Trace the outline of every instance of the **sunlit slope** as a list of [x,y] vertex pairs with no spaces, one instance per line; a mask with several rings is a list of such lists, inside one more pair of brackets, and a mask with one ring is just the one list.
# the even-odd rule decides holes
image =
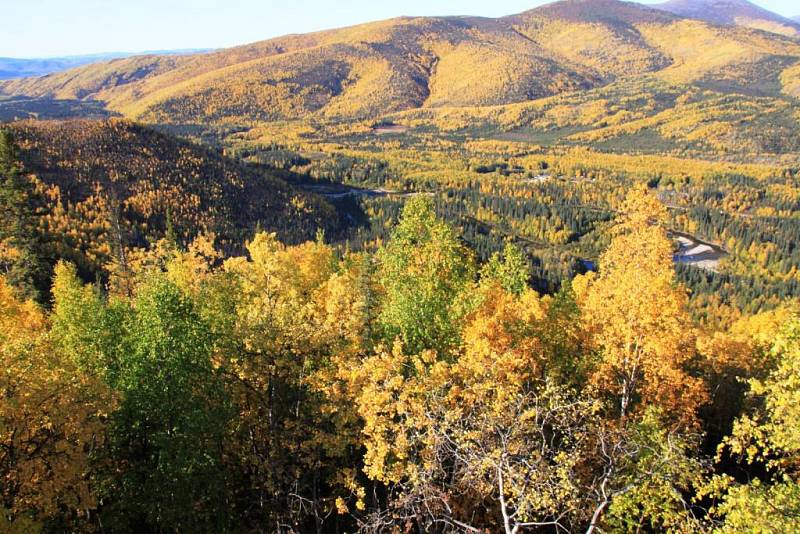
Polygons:
[[[792,156],[796,162],[800,149],[800,138],[795,134],[800,128],[800,109],[794,99],[783,96],[753,96],[740,93],[727,93],[694,85],[672,84],[655,75],[641,78],[621,80],[593,90],[569,93],[525,103],[478,107],[448,107],[408,110],[391,116],[393,121],[414,129],[435,129],[443,133],[471,137],[491,137],[540,145],[563,145],[590,146],[610,151],[630,153],[666,153],[682,156],[700,153],[748,158],[776,155]],[[794,78],[785,80],[787,90],[799,91],[800,71],[788,71]]]
[[637,28],[643,24],[668,25],[675,19],[671,15],[636,4],[611,0],[572,0],[549,4],[521,14],[503,19],[517,31],[546,49],[553,57],[584,66],[606,80],[628,75],[636,75],[661,69],[671,64],[671,58],[644,40]]
[[699,21],[681,20],[668,25],[644,25],[639,27],[644,39],[670,56],[673,64],[659,72],[663,78],[675,82],[689,82],[723,80],[730,80],[743,87],[778,76],[783,69],[800,60],[800,42],[779,36],[745,28],[713,26]]
[[22,95],[33,97],[48,97],[60,99],[80,99],[88,97],[97,98],[109,91],[117,91],[128,86],[141,84],[144,80],[156,77],[160,74],[173,71],[182,63],[190,60],[191,56],[138,56],[130,58],[117,59],[107,62],[96,63],[40,77],[24,78],[4,82],[0,86],[0,90],[7,94]]
[[738,93],[754,97],[792,98],[797,96],[797,66],[800,62],[800,41],[752,29],[691,20],[637,4],[610,0],[564,0],[513,16],[496,19],[469,17],[401,18],[311,34],[288,36],[207,54],[179,57],[142,56],[85,67],[41,78],[0,82],[0,94],[37,97],[98,100],[124,115],[149,122],[169,124],[250,123],[304,119],[331,121],[366,119],[415,109],[502,106],[595,90],[624,81],[660,79],[670,86],[691,85],[725,94]]

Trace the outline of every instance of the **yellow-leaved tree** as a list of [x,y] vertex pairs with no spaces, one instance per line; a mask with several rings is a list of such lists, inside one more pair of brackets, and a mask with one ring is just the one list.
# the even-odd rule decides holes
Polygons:
[[353,455],[357,446],[357,420],[338,370],[351,368],[366,336],[366,302],[361,271],[365,263],[353,258],[340,262],[331,247],[319,240],[295,246],[284,246],[274,234],[258,233],[248,245],[249,256],[226,260],[223,270],[207,286],[206,301],[219,304],[221,317],[229,316],[230,326],[218,351],[219,364],[228,379],[228,386],[237,415],[237,426],[229,441],[229,454],[243,465],[244,490],[260,497],[264,509],[249,510],[258,520],[290,524],[299,529],[313,528],[312,524],[296,522],[312,519],[317,526],[358,489],[354,483]]
[[68,524],[83,520],[98,505],[91,479],[92,454],[105,440],[106,415],[113,406],[113,397],[97,377],[85,372],[78,363],[52,343],[44,314],[34,303],[18,301],[4,278],[0,277],[0,494],[0,531],[23,532],[34,530],[37,521],[60,516]]
[[722,475],[715,477],[709,490],[722,498],[713,511],[722,521],[717,531],[728,533],[739,532],[797,532],[800,526],[800,425],[800,320],[795,316],[789,320],[774,341],[772,349],[772,370],[765,379],[751,379],[749,383],[751,396],[757,401],[756,409],[738,419],[729,438],[720,445],[720,453],[727,452],[743,457],[746,461],[766,468],[766,475],[744,484],[737,484],[730,476]]
[[[376,533],[400,524],[423,531],[443,526],[459,531],[479,532],[498,527],[510,534],[533,528],[564,530],[625,529],[637,524],[655,528],[679,528],[697,523],[681,493],[698,482],[703,469],[688,455],[695,442],[663,425],[663,410],[642,410],[623,424],[602,417],[603,402],[583,388],[585,334],[577,331],[573,322],[581,318],[568,285],[556,297],[542,297],[516,283],[502,283],[525,278],[505,272],[520,272],[509,263],[484,272],[484,280],[475,287],[454,342],[444,358],[434,347],[407,346],[399,335],[392,347],[378,346],[376,352],[352,368],[350,389],[363,422],[364,470],[368,477],[386,487],[386,506],[373,502],[361,528]],[[439,270],[418,273],[417,287],[423,288],[444,274]],[[437,246],[449,250],[445,243],[430,244],[426,251],[433,257],[443,257]],[[453,300],[442,299],[443,308]]]
[[667,216],[664,206],[641,185],[632,189],[623,203],[610,245],[600,258],[598,275],[576,282],[575,286],[585,288],[579,298],[584,317],[599,352],[599,360],[591,376],[591,381],[596,390],[614,400],[622,418],[646,405],[659,406],[679,424],[685,425],[694,423],[697,408],[707,401],[707,395],[702,381],[691,374],[691,364],[695,356],[693,326],[686,308],[687,297],[684,289],[676,282],[673,264],[673,247],[664,228]]

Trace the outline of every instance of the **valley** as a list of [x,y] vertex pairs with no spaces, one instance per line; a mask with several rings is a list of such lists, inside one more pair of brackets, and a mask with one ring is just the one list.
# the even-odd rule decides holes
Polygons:
[[[404,16],[219,48],[95,59],[76,66],[12,62],[14,78],[0,80],[0,515],[0,533],[106,532],[540,534],[642,532],[800,532],[800,23],[743,0],[675,0],[649,5],[615,0],[560,0],[507,16]],[[107,19],[138,35],[158,16],[176,35],[200,32],[200,21],[213,14],[213,34],[241,36],[249,24],[346,20],[348,5],[194,2],[191,10],[142,2],[102,6]]]

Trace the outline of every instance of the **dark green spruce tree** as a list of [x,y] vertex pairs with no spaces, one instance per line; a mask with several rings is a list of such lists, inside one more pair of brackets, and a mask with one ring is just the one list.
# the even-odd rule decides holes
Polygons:
[[51,275],[51,269],[47,262],[41,237],[37,229],[35,209],[37,195],[31,183],[21,174],[17,161],[17,152],[13,137],[9,131],[0,131],[0,271],[17,291],[20,298],[45,302]]

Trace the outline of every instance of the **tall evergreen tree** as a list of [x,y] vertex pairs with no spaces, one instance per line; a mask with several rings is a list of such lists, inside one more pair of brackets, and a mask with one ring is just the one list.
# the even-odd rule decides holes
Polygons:
[[21,174],[17,161],[17,152],[13,137],[10,132],[0,130],[0,270],[5,276],[9,284],[14,287],[19,297],[42,301],[45,297],[50,276],[50,270],[44,258],[42,243],[36,227],[35,206],[36,193],[30,182]]

